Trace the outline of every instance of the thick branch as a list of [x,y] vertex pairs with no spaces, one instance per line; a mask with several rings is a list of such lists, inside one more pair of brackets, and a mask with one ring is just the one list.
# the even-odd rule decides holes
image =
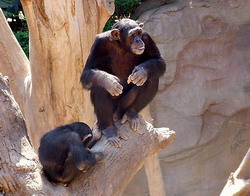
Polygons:
[[150,196],[166,196],[166,193],[163,178],[161,170],[160,161],[157,153],[156,155],[155,155],[151,157],[146,161],[144,166],[145,168],[148,184]]
[[47,186],[42,186],[47,182],[44,183],[41,177],[40,172],[41,171],[37,156],[32,146],[31,145],[27,135],[26,128],[23,117],[18,105],[14,99],[12,94],[8,86],[8,80],[0,74],[0,106],[1,110],[0,123],[0,168],[0,191],[3,191],[5,193],[12,193],[12,195],[31,195],[31,193],[37,194],[41,194],[45,192],[44,190],[49,193],[52,189],[52,186],[47,183]]
[[19,44],[11,30],[9,26],[1,9],[0,10],[0,65],[0,72],[9,77],[11,89],[16,98],[18,103],[24,112],[24,107],[27,94],[25,93],[29,90],[30,84],[30,68],[29,61]]
[[115,9],[115,7],[114,0],[97,0],[97,2],[99,10],[99,17],[100,15],[99,24],[100,28],[99,29],[99,33],[102,32],[103,29],[109,17],[114,13]]
[[143,165],[148,157],[150,157],[163,149],[172,143],[175,137],[175,133],[167,128],[163,128],[157,129],[153,128],[152,125],[142,120],[141,123],[141,134],[138,133],[131,130],[128,124],[118,128],[124,131],[127,135],[129,139],[123,142],[123,145],[120,149],[109,146],[106,139],[103,136],[101,140],[95,147],[94,145],[94,150],[98,151],[102,151],[106,156],[103,163],[98,166],[91,172],[85,175],[81,176],[82,181],[76,181],[70,188],[74,190],[77,187],[81,186],[81,184],[87,185],[88,188],[84,190],[84,194],[81,192],[76,195],[121,195],[123,191],[126,187],[129,182]]
[[[94,115],[88,115],[94,113],[87,93],[83,92],[79,79],[84,63],[88,56],[90,47],[93,43],[96,34],[101,32],[103,27],[110,16],[110,12],[114,9],[114,2],[110,0],[95,0],[73,1],[63,0],[59,2],[50,0],[34,1],[21,0],[25,13],[30,33],[30,61],[32,76],[32,86],[31,97],[28,104],[30,110],[24,113],[28,125],[29,133],[32,139],[33,145],[37,148],[41,135],[61,123],[65,124],[74,121],[81,120],[91,124],[95,121]],[[39,124],[35,121],[39,118]]]
[[141,119],[141,126],[140,133],[132,131],[128,124],[118,127],[129,137],[128,141],[124,141],[122,148],[111,147],[107,142],[106,138],[103,137],[93,148],[96,151],[102,151],[105,155],[104,162],[97,165],[86,173],[81,175],[67,187],[58,186],[54,187],[41,175],[41,168],[34,150],[28,139],[23,118],[19,108],[12,95],[4,78],[0,74],[0,107],[3,112],[0,118],[0,134],[1,138],[0,143],[0,165],[3,166],[0,176],[0,188],[5,192],[12,192],[13,195],[25,195],[38,194],[55,196],[62,195],[103,195],[107,196],[116,195],[121,195],[126,186],[136,173],[143,165],[146,159],[152,156],[172,143],[175,137],[175,133],[167,128],[154,129],[152,125]]
[[[161,196],[165,196],[166,194],[163,178],[161,169],[160,165],[160,161],[158,155],[159,154],[156,154],[148,159],[147,160],[144,165],[146,173],[149,190],[150,195],[155,196],[153,195]],[[153,121],[150,110],[150,106],[148,106],[142,110],[141,113],[144,119],[149,122],[152,123]]]
[[238,168],[235,172],[230,175],[228,180],[220,196],[244,196],[250,193],[250,171],[249,173],[250,165],[250,147]]

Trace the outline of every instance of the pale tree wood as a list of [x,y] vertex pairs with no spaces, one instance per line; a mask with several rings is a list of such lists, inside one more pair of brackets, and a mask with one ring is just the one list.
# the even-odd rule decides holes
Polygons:
[[[26,120],[26,124],[34,146],[37,149],[41,135],[56,126],[74,121],[84,121],[91,126],[95,120],[93,113],[93,109],[90,103],[89,95],[86,91],[83,93],[79,80],[83,65],[89,53],[89,49],[93,42],[96,33],[100,33],[107,20],[114,11],[114,1],[110,0],[58,1],[59,0],[51,1],[47,0],[37,1],[22,1],[22,2],[27,19],[30,32],[30,63],[18,44],[8,26],[2,13],[1,15],[0,32],[7,36],[1,36],[0,41],[1,45],[0,52],[3,58],[0,62],[0,71],[9,76],[11,81],[11,88],[20,105]],[[149,184],[151,196],[156,190],[163,192],[164,188],[162,178],[160,167],[154,167],[154,163],[159,166],[159,160],[155,158],[147,160],[151,164],[147,164],[147,175],[150,179]],[[157,187],[151,182],[160,182]],[[16,55],[9,55],[14,52]],[[152,168],[158,168],[157,170]],[[148,171],[154,171],[153,173]]]
[[10,28],[0,7],[0,65],[0,72],[9,77],[10,86],[15,97],[23,112],[30,110],[27,107],[27,102],[26,102],[29,98],[30,85],[31,79],[29,61],[27,57],[21,48]]
[[99,196],[103,195],[108,196],[117,196],[121,195],[126,186],[136,173],[143,165],[146,159],[154,155],[161,150],[165,148],[173,142],[175,138],[175,133],[167,128],[156,129],[149,123],[141,119],[141,125],[139,133],[132,131],[127,123],[120,128],[128,136],[129,140],[124,142],[122,148],[111,147],[104,136],[94,147],[93,150],[98,151],[102,151],[105,155],[104,162],[97,165],[86,173],[79,176],[67,187],[58,185],[54,186],[47,181],[41,173],[41,169],[34,149],[29,142],[22,114],[10,91],[6,81],[2,75],[0,75],[0,104],[3,114],[0,118],[0,157],[1,155],[0,163],[1,167],[0,174],[0,190],[13,195],[41,195],[60,196],[74,195]]
[[[42,178],[40,172],[41,170],[36,153],[29,140],[27,135],[25,123],[21,112],[18,105],[9,89],[8,84],[8,79],[0,74],[0,106],[1,110],[0,123],[0,190],[7,194],[14,195],[26,196],[34,194],[35,195],[45,195],[44,192],[48,193],[47,195],[53,194],[53,186],[48,183],[47,181]],[[60,188],[54,187],[55,191],[61,193]]]
[[150,196],[166,196],[165,185],[164,187],[164,182],[161,169],[160,162],[158,155],[158,154],[155,155],[147,159],[144,165],[147,177],[148,184]]
[[239,166],[235,172],[230,175],[227,182],[220,195],[221,196],[248,196],[246,195],[250,194],[250,147],[247,152]]
[[[37,149],[39,141],[42,134],[60,124],[75,121],[83,121],[91,125],[94,121],[93,109],[90,103],[88,93],[83,93],[80,81],[80,75],[82,71],[84,63],[88,55],[96,34],[101,32],[105,23],[112,13],[114,8],[114,3],[110,0],[100,0],[96,1],[90,0],[75,1],[75,0],[52,0],[31,1],[23,0],[22,3],[27,19],[28,26],[30,31],[30,61],[32,77],[32,90],[29,105],[30,113],[25,113],[25,117],[29,120],[28,124],[32,141]],[[36,122],[39,118],[39,123]]]
[[[158,156],[156,153],[155,155],[151,157],[146,160],[144,165],[147,178],[148,185],[149,189],[150,196],[166,196],[165,185],[164,187],[164,182],[160,165],[160,161]],[[149,122],[152,123],[153,123],[153,121],[150,110],[150,106],[148,106],[141,112],[142,114],[144,119]]]

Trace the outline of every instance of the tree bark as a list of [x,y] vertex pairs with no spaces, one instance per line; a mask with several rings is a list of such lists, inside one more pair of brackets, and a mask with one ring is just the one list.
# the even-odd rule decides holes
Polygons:
[[1,9],[0,10],[0,66],[0,72],[5,75],[9,77],[10,86],[15,97],[22,111],[25,113],[29,112],[28,105],[29,93],[31,85],[30,84],[31,80],[30,69],[29,61],[19,44],[11,30],[9,26]]
[[[148,185],[149,189],[149,192],[151,196],[166,196],[165,185],[164,187],[164,182],[160,165],[160,161],[157,153],[155,155],[151,157],[146,160],[144,165],[147,178]],[[152,123],[153,121],[150,110],[150,107],[148,106],[141,112],[144,119],[149,122]]]
[[48,195],[53,196],[64,195],[86,195],[97,196],[101,195],[110,196],[115,195],[120,196],[128,183],[134,176],[138,170],[142,167],[146,159],[152,156],[172,143],[175,138],[175,133],[167,128],[162,128],[156,129],[149,123],[141,119],[141,127],[139,132],[135,132],[131,130],[128,123],[119,128],[129,137],[129,141],[124,141],[122,148],[118,149],[109,145],[104,136],[93,148],[94,151],[102,151],[105,155],[104,162],[99,164],[92,168],[86,173],[79,176],[67,187],[59,186],[54,186],[49,183],[41,173],[41,168],[34,150],[29,141],[26,131],[26,129],[22,114],[9,89],[6,79],[0,74],[0,107],[3,112],[0,121],[1,128],[0,134],[1,138],[0,143],[0,153],[1,157],[0,162],[1,167],[0,178],[0,190],[13,195]]
[[158,155],[159,154],[155,154],[155,155],[151,157],[148,159],[147,160],[144,165],[147,177],[148,184],[150,196],[165,196],[167,195],[165,189],[164,182],[161,169],[160,162]]
[[42,178],[40,174],[41,170],[36,153],[29,140],[27,135],[25,123],[21,112],[18,105],[9,89],[8,84],[8,79],[0,74],[0,106],[1,110],[0,125],[0,190],[6,194],[15,195],[27,195],[38,194],[43,195],[44,191],[53,193],[51,185]]
[[113,12],[114,8],[114,3],[110,0],[91,0],[77,1],[73,0],[53,1],[48,0],[34,1],[23,0],[22,3],[25,13],[30,33],[30,62],[32,78],[32,87],[31,96],[29,102],[29,111],[24,113],[27,121],[29,133],[36,148],[38,147],[40,137],[47,131],[62,123],[68,123],[74,121],[83,121],[89,124],[93,124],[95,118],[93,114],[93,109],[90,103],[88,93],[84,93],[79,80],[83,65],[88,55],[96,34],[101,32],[107,20]]
[[[56,1],[43,0],[39,1],[23,0],[22,3],[28,23],[30,35],[30,64],[15,38],[8,25],[1,11],[0,16],[0,34],[5,35],[0,37],[0,53],[2,58],[0,60],[0,71],[9,76],[11,88],[18,102],[25,117],[27,129],[34,147],[37,149],[39,144],[39,140],[45,132],[57,126],[75,121],[83,121],[90,125],[94,124],[95,118],[89,98],[89,93],[83,91],[79,81],[80,75],[85,61],[88,55],[96,34],[101,32],[106,21],[114,11],[114,1],[110,0],[88,0],[78,1],[72,0]],[[151,164],[147,164],[148,170],[157,173],[148,172],[148,177],[155,181],[162,182],[162,179],[160,167],[155,167]],[[157,187],[158,191],[163,192],[165,186]],[[152,189],[151,193],[154,194],[154,186],[149,185]],[[153,162],[148,158],[148,162]],[[159,165],[159,159],[156,163]],[[157,170],[152,168],[158,168]]]
[[248,195],[249,192],[250,194],[250,171],[250,147],[238,168],[235,172],[230,175],[227,182],[220,195],[221,196],[244,196]]

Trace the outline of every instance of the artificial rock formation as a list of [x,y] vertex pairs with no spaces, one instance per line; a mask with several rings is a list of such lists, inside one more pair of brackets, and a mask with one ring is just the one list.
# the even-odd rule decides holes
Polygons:
[[[250,2],[246,0],[239,1],[231,0],[184,1],[184,0],[143,13],[139,20],[145,23],[145,28],[156,42],[167,63],[167,71],[161,80],[159,92],[151,105],[151,110],[155,126],[166,126],[176,131],[177,135],[176,142],[159,154],[167,195],[184,196],[204,196],[219,195],[223,188],[231,172],[236,170],[248,149],[250,144],[250,51]],[[148,193],[144,172],[142,170],[125,191],[124,195],[144,195]]]

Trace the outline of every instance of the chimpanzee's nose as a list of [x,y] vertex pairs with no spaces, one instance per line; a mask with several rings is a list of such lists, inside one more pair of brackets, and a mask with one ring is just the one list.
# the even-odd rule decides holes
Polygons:
[[136,38],[135,42],[136,40],[136,44],[137,43],[141,42],[141,39],[140,38]]

